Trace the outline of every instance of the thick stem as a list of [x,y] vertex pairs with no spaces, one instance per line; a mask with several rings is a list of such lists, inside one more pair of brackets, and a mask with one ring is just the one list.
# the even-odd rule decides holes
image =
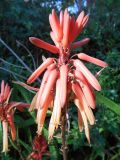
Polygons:
[[67,147],[65,134],[66,130],[66,109],[64,109],[62,115],[62,146],[63,156],[63,160],[67,160],[67,152],[68,148]]

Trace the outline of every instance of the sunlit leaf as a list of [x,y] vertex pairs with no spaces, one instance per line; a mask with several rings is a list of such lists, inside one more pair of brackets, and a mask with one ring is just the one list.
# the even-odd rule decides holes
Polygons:
[[102,104],[114,112],[120,116],[120,105],[117,104],[108,98],[99,93],[95,94],[97,95],[96,98],[98,103]]

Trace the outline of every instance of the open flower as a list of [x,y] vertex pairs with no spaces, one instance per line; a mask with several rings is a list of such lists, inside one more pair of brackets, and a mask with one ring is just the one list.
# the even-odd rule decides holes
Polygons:
[[27,158],[27,160],[33,160],[31,159],[38,160],[42,160],[42,158],[44,155],[49,156],[50,156],[50,154],[47,150],[47,147],[48,145],[44,137],[45,136],[40,135],[36,135],[33,141],[32,149],[32,153],[30,153],[30,154]]
[[84,64],[83,61],[90,62],[103,68],[107,67],[107,63],[103,61],[93,57],[89,56],[84,53],[75,54],[74,56],[70,57],[71,50],[88,43],[89,37],[77,42],[73,42],[76,38],[84,28],[90,16],[85,15],[84,11],[81,12],[76,20],[75,20],[74,16],[71,17],[66,9],[64,12],[60,12],[59,19],[54,9],[49,16],[49,20],[52,31],[51,30],[50,35],[55,45],[52,45],[37,38],[33,37],[29,38],[30,42],[38,47],[45,49],[59,56],[56,58],[49,58],[45,59],[43,63],[38,67],[28,79],[27,82],[29,84],[33,83],[45,70],[40,88],[34,98],[32,102],[32,108],[36,107],[38,109],[37,114],[38,134],[41,134],[42,129],[46,115],[47,110],[49,106],[53,101],[53,110],[51,118],[49,125],[49,138],[53,137],[54,130],[57,129],[61,119],[61,112],[64,107],[66,107],[66,103],[69,103],[69,99],[71,96],[78,110],[78,123],[81,132],[85,128],[85,133],[88,140],[90,143],[90,139],[88,121],[91,126],[95,123],[95,119],[92,111],[95,107],[95,99],[94,90],[100,91],[101,87],[97,79],[88,69]]
[[14,121],[14,115],[15,109],[18,109],[19,111],[23,111],[25,107],[29,107],[29,104],[24,103],[20,102],[9,102],[10,97],[12,90],[12,88],[11,90],[8,84],[5,85],[4,81],[2,81],[1,84],[0,101],[0,120],[2,124],[3,132],[3,152],[7,152],[8,150],[8,128],[10,131],[12,140],[14,141],[16,138],[16,131]]

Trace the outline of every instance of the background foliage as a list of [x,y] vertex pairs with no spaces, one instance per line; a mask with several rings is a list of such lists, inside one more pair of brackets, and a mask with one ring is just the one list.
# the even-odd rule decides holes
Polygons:
[[[12,84],[10,80],[20,80],[25,82],[30,73],[41,63],[43,54],[45,57],[52,56],[51,53],[38,48],[29,43],[28,37],[33,36],[39,37],[44,40],[52,43],[49,35],[50,29],[48,18],[48,15],[54,7],[58,12],[62,9],[68,8],[71,13],[77,16],[80,11],[84,9],[88,13],[90,14],[90,19],[85,31],[77,38],[89,37],[91,40],[89,44],[72,52],[72,54],[78,52],[84,52],[95,57],[105,60],[110,66],[106,69],[105,69],[99,79],[102,86],[102,92],[97,94],[97,104],[96,109],[94,112],[96,119],[96,124],[91,129],[91,145],[89,146],[85,138],[84,133],[79,133],[77,122],[77,116],[71,116],[76,114],[76,109],[72,103],[69,109],[70,129],[67,133],[67,140],[69,147],[69,159],[74,160],[74,159],[79,160],[81,159],[86,160],[120,160],[120,85],[120,45],[119,41],[120,33],[119,29],[120,27],[120,14],[119,10],[120,2],[119,0],[114,1],[114,0],[74,0],[65,1],[59,0],[19,0],[15,1],[9,0],[2,0],[0,3],[0,81],[3,79],[9,82],[14,89],[13,94],[11,99],[18,101],[31,102],[32,98],[34,94],[29,92],[16,84]],[[0,155],[0,159],[5,160],[25,159],[32,149],[31,146],[32,140],[36,133],[35,117],[35,113],[29,113],[27,110],[23,113],[16,112],[15,121],[17,128],[17,140],[14,144],[9,138],[10,143],[9,144],[10,151],[6,155],[2,153]],[[61,140],[59,137],[60,132],[56,132],[55,138],[48,146],[51,155],[50,159],[62,159],[60,148]],[[0,125],[0,150],[2,150],[2,129]],[[89,65],[90,69],[95,73],[99,68],[92,65]],[[44,134],[47,139],[47,130],[48,124],[46,123],[44,129]],[[48,113],[46,121],[49,122],[50,113]],[[36,86],[39,84],[36,81]]]

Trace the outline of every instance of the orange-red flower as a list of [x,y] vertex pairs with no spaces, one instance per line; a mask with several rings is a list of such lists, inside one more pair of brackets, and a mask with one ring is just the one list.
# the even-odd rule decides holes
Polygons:
[[84,53],[80,53],[70,57],[71,50],[83,45],[89,42],[89,37],[77,42],[73,42],[81,32],[85,26],[90,16],[85,15],[84,11],[81,12],[76,20],[74,16],[71,17],[66,8],[65,12],[61,11],[59,17],[58,17],[54,9],[49,16],[49,20],[52,31],[51,30],[50,35],[55,45],[52,45],[37,38],[33,37],[29,38],[30,42],[38,47],[45,49],[59,56],[56,58],[49,58],[45,59],[43,63],[38,67],[28,79],[26,83],[31,84],[45,71],[40,88],[34,98],[32,102],[32,108],[35,107],[38,109],[37,116],[38,129],[38,133],[41,134],[42,129],[48,107],[53,103],[53,110],[49,126],[49,139],[53,136],[54,131],[58,126],[60,122],[62,108],[66,106],[69,101],[69,97],[72,95],[73,100],[78,109],[78,120],[80,131],[82,131],[84,127],[86,136],[90,143],[90,140],[88,122],[92,125],[96,122],[92,111],[95,107],[95,100],[94,89],[100,92],[101,86],[96,78],[83,63],[83,61],[90,62],[104,68],[107,67],[107,63],[103,62],[103,61],[93,57],[89,56]]
[[5,85],[4,81],[2,81],[1,84],[0,101],[0,120],[2,124],[3,132],[3,152],[7,152],[8,150],[8,129],[10,129],[11,135],[11,137],[13,141],[16,139],[16,131],[14,121],[14,115],[15,109],[16,107],[19,111],[23,111],[25,107],[29,107],[29,104],[24,103],[20,102],[9,102],[10,97],[12,90],[12,88],[11,90],[8,84]]
[[48,145],[44,137],[45,136],[40,135],[36,135],[33,141],[32,152],[27,158],[27,160],[32,160],[30,159],[38,160],[42,160],[42,158],[44,155],[49,156],[50,156],[50,154],[47,150],[47,147]]

